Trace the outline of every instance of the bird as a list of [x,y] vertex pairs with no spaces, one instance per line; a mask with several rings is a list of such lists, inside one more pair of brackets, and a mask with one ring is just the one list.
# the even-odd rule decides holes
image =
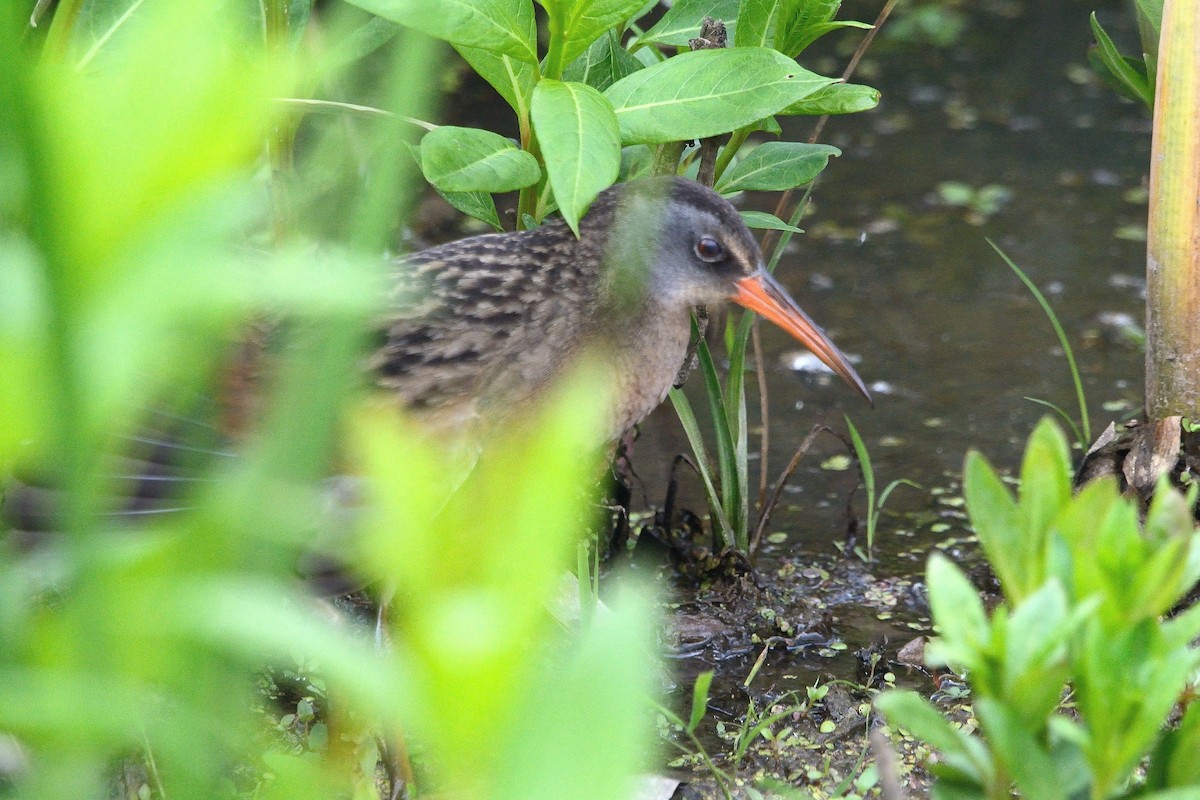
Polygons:
[[378,346],[367,362],[377,387],[394,395],[403,407],[434,428],[477,429],[481,435],[525,413],[569,366],[589,353],[599,361],[614,398],[604,433],[611,442],[630,429],[664,401],[687,357],[693,308],[731,301],[756,312],[795,337],[869,402],[870,393],[848,360],[766,269],[758,245],[734,206],[714,190],[684,177],[657,177],[616,185],[599,194],[580,224],[578,235],[560,218],[531,230],[475,236],[424,250],[397,262],[393,314],[380,326]]
[[[599,438],[613,443],[665,400],[688,356],[693,308],[732,302],[755,312],[792,335],[869,402],[871,394],[846,357],[765,268],[760,249],[735,207],[717,192],[685,177],[643,178],[611,187],[598,194],[576,231],[558,217],[532,229],[472,236],[396,258],[390,266],[390,297],[374,327],[374,336],[363,364],[369,388],[435,435],[454,435],[479,444],[528,418],[555,384],[581,359],[592,358],[610,389],[611,404]],[[138,455],[124,458],[127,497],[112,502],[114,516],[144,515],[180,509],[178,462],[194,469],[197,452],[227,459],[235,454],[220,443],[222,423],[198,424],[194,415],[153,414],[154,433],[134,438]],[[8,490],[0,512],[14,530],[37,532],[53,522],[53,488],[18,482]],[[241,364],[230,370],[233,379],[223,382],[244,392],[256,370]],[[254,405],[222,398],[211,407],[226,411]],[[178,442],[203,430],[204,446]],[[262,353],[263,347],[245,347],[246,352]]]

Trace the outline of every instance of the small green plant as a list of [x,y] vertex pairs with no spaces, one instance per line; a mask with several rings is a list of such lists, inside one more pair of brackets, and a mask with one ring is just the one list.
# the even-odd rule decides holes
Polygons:
[[903,478],[893,479],[876,498],[876,480],[873,465],[866,445],[850,418],[846,416],[845,421],[860,468],[867,498],[866,545],[865,553],[860,547],[855,547],[855,553],[864,561],[873,561],[873,549],[879,516],[892,492],[902,484],[919,490],[921,486],[911,480]]
[[[938,637],[927,648],[928,663],[947,665],[968,675],[980,734],[955,728],[915,692],[889,692],[876,701],[891,723],[910,730],[939,751],[934,796],[996,800],[1017,796],[1047,800],[1058,798],[1195,797],[1200,790],[1200,705],[1188,702],[1200,662],[1200,651],[1191,643],[1200,632],[1200,606],[1164,619],[1200,577],[1200,540],[1191,513],[1197,492],[1184,496],[1162,485],[1142,523],[1135,502],[1121,496],[1112,479],[1096,480],[1072,495],[1068,444],[1055,424],[1043,419],[1031,437],[1023,460],[1019,498],[1015,499],[982,455],[969,453],[964,472],[965,496],[981,545],[1000,582],[1005,600],[988,616],[975,589],[956,565],[938,553],[929,560],[927,581]],[[1164,731],[1175,708],[1184,709],[1178,725]]]
[[[449,500],[454,459],[357,392],[362,336],[380,312],[389,263],[381,257],[411,197],[404,121],[427,110],[441,44],[420,36],[356,62],[373,30],[358,9],[323,3],[322,36],[303,36],[311,4],[298,0],[150,3],[139,0],[61,0],[35,31],[25,30],[28,4],[6,4],[0,16],[0,474],[17,467],[46,470],[64,497],[53,558],[30,559],[0,536],[0,731],[7,756],[0,779],[4,797],[304,798],[400,796],[415,789],[467,798],[624,798],[651,745],[644,697],[652,693],[650,601],[641,591],[618,592],[612,610],[566,633],[546,611],[573,559],[597,459],[588,457],[599,392],[581,379],[549,408],[535,436],[500,447]],[[112,472],[147,408],[172,410],[206,390],[232,343],[263,318],[288,322],[252,434],[227,445],[237,457],[199,465],[188,510],[135,524],[108,515]],[[329,501],[325,479],[333,463],[356,466],[375,502],[361,516],[362,536],[337,548],[359,574],[396,587],[389,648],[312,599],[294,574]],[[296,106],[277,99],[325,84],[384,98],[377,119],[307,120],[294,172],[286,169]],[[284,713],[263,714],[263,670],[301,664],[304,678]],[[396,780],[404,731],[420,745],[422,784],[409,787]],[[289,202],[335,204],[346,213],[289,216]],[[138,761],[147,775],[118,791],[118,774]]]
[[1135,10],[1143,56],[1139,58],[1122,55],[1111,38],[1100,25],[1094,12],[1089,19],[1097,45],[1089,49],[1088,58],[1093,68],[1107,84],[1122,95],[1144,104],[1148,110],[1153,110],[1158,49],[1163,15],[1164,0],[1134,0],[1133,6]]
[[[740,165],[734,160],[749,135],[758,129],[778,133],[775,116],[850,112],[875,106],[879,94],[868,87],[845,84],[803,69],[793,59],[814,40],[831,31],[863,24],[833,19],[840,2],[806,2],[786,4],[705,0],[677,3],[652,27],[639,24],[649,10],[644,0],[606,0],[600,4],[570,0],[538,0],[548,19],[549,34],[544,52],[539,50],[533,0],[475,0],[448,5],[397,0],[350,0],[393,24],[448,41],[477,73],[497,90],[516,115],[519,142],[475,128],[435,127],[421,141],[418,158],[426,178],[458,209],[499,227],[492,193],[519,190],[517,224],[536,225],[555,208],[574,230],[594,196],[614,182],[648,172],[673,173],[680,169],[684,142],[731,133],[730,141],[716,157],[714,175],[717,191],[774,190],[805,184],[837,150],[823,145],[777,142]],[[707,15],[726,22],[730,45],[685,52]],[[684,166],[697,161],[697,148],[682,159]],[[781,225],[758,214],[758,224]]]
[[1082,451],[1086,451],[1092,442],[1090,421],[1082,379],[1070,343],[1060,322],[1044,295],[1022,269],[1013,262],[995,243],[988,239],[988,243],[998,254],[1022,282],[1037,301],[1051,324],[1062,348],[1070,371],[1077,399],[1079,418],[1079,425],[1060,407],[1045,400],[1029,397],[1025,399],[1051,409],[1065,421],[1071,430],[1077,444]]

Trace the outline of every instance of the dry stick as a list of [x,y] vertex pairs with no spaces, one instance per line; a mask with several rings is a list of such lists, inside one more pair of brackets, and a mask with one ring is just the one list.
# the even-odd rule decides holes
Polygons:
[[[769,419],[768,397],[765,384],[763,356],[757,316],[752,322],[752,346],[756,370],[759,377],[759,398],[761,431],[760,438],[760,504],[766,492],[768,471]],[[854,52],[841,77],[842,82],[849,80],[873,39],[890,14],[897,0],[887,0],[878,15],[873,26],[867,33]],[[783,215],[794,193],[794,189],[788,189],[781,195],[774,212],[775,216],[784,219]],[[822,133],[830,115],[820,117],[808,141],[809,145],[815,143]],[[769,230],[764,234],[761,250],[766,252],[779,244],[771,238],[776,232]],[[765,525],[763,518],[769,516],[770,506],[764,506],[758,531]]]
[[772,510],[778,502],[782,489],[820,432],[834,432],[824,425],[815,425],[803,441],[781,474],[765,504],[759,518],[749,544],[749,552],[752,554],[756,552],[760,544],[762,536],[769,521]]

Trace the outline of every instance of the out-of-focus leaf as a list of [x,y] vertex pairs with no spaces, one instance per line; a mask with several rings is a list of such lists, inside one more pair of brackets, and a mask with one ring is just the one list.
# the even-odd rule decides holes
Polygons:
[[930,557],[927,568],[930,601],[935,621],[943,630],[940,639],[949,653],[968,662],[961,665],[970,668],[980,664],[980,654],[987,647],[990,636],[987,618],[977,591],[957,567],[942,554],[936,552]]
[[354,4],[391,21],[410,27],[452,44],[483,49],[506,55],[531,64],[537,64],[536,27],[532,4],[526,0],[444,0],[434,3],[423,0],[348,0]]
[[973,702],[976,712],[998,759],[1025,796],[1057,800],[1067,798],[1053,761],[1032,732],[1025,728],[1010,708],[991,698],[978,698]]
[[942,754],[946,762],[970,777],[978,784],[986,784],[990,771],[990,760],[982,742],[953,727],[935,708],[913,691],[889,691],[876,698],[875,707],[883,713],[891,724],[904,728],[928,743]]
[[579,219],[596,195],[615,181],[619,171],[621,151],[617,121],[608,100],[596,90],[584,84],[542,79],[534,90],[532,117],[545,160],[548,179],[560,212],[577,236]]
[[[634,796],[631,776],[653,764],[652,728],[647,725],[646,698],[654,694],[655,665],[648,655],[653,645],[649,592],[625,589],[618,594],[609,614],[597,615],[578,641],[565,647],[565,657],[553,659],[527,685],[527,696],[518,704],[517,721],[500,757],[496,797],[505,800],[569,797],[580,800],[622,800]],[[607,743],[599,752],[595,743]],[[515,765],[538,765],[521,769]]]
[[420,152],[422,170],[427,180],[443,191],[452,192],[501,192],[512,191],[534,183],[540,178],[540,169],[536,159],[530,154],[521,150],[510,140],[497,134],[479,129],[443,126],[425,135],[421,141]]
[[620,126],[623,144],[657,143],[707,137],[739,128],[774,114],[833,81],[805,70],[778,52],[764,48],[740,47],[688,52],[641,70],[613,84],[605,93],[614,106]]

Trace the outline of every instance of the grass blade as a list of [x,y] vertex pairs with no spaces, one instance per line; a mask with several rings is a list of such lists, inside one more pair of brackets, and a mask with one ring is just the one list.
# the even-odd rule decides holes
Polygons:
[[1070,344],[1056,315],[1043,294],[1029,278],[990,237],[987,242],[1026,286],[1042,308],[1052,325],[1063,349],[1072,377],[1079,407],[1081,428],[1083,436],[1078,442],[1085,451],[1092,439],[1085,395],[1081,378]]
[[710,464],[700,429],[690,403],[684,393],[678,389],[670,389],[669,397],[697,458],[696,466],[701,479],[714,523],[714,534],[722,546],[731,545],[734,541],[733,532],[726,517],[712,479]]

